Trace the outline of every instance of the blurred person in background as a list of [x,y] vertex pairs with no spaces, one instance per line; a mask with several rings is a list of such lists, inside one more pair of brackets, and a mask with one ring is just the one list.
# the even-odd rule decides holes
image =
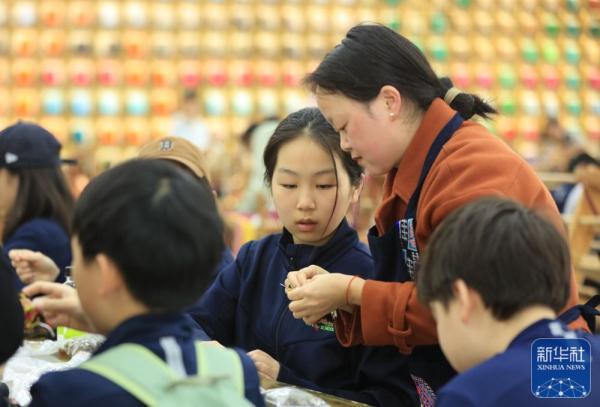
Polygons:
[[540,135],[539,146],[539,152],[536,161],[532,164],[536,171],[541,172],[563,172],[567,171],[570,160],[578,154],[582,152],[580,147],[576,141],[563,127],[560,123],[557,118],[550,117]]
[[[166,137],[143,145],[138,154],[139,159],[157,159],[167,161],[185,170],[196,179],[203,188],[212,189],[205,167],[205,160],[201,151],[190,142],[184,139],[176,137]],[[15,249],[8,252],[14,267],[19,275],[28,275],[29,282],[46,280],[51,281],[57,278],[60,270],[52,259],[40,252],[26,249]],[[225,247],[220,263],[215,272],[233,262],[233,256],[229,248]]]
[[[62,283],[65,279],[64,269],[71,264],[70,229],[70,222],[73,206],[73,198],[60,167],[61,163],[59,155],[62,146],[56,138],[45,129],[35,124],[26,122],[19,122],[0,131],[0,224],[2,240],[5,254],[14,249],[26,249],[46,255],[58,266],[59,274],[53,279]],[[28,270],[15,276],[15,288],[19,290],[32,281],[32,274]]]
[[279,122],[278,118],[274,117],[251,124],[246,130],[240,140],[250,154],[250,174],[242,197],[236,209],[240,212],[248,214],[255,213],[269,205],[270,197],[270,192],[264,181],[264,173],[265,169],[263,159],[263,153],[268,142]]
[[180,110],[173,115],[171,135],[185,139],[193,143],[199,149],[203,152],[208,151],[211,141],[211,134],[209,129],[202,119],[200,112],[200,108],[196,89],[186,89],[183,94],[181,103]]

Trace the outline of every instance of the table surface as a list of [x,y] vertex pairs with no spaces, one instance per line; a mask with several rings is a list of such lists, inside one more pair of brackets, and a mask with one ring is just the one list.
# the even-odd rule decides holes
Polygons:
[[355,407],[368,406],[368,405],[350,400],[316,391],[280,382],[261,376],[260,381],[261,386],[265,389],[269,389],[283,387],[295,387],[313,394],[327,402],[330,406],[335,407],[342,407],[351,406]]

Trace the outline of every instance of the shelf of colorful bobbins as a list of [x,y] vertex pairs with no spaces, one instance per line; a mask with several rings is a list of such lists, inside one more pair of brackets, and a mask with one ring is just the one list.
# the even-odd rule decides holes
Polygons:
[[13,101],[12,108],[12,112],[14,116],[24,119],[29,119],[33,120],[38,114],[39,110],[38,100],[38,93],[37,89],[29,88],[17,88],[12,91],[11,100]]
[[464,63],[453,63],[450,68],[450,72],[451,78],[455,86],[461,89],[468,89],[471,85],[472,82],[470,70],[468,65]]
[[151,115],[152,117],[169,116],[175,112],[177,105],[178,97],[177,93],[174,89],[168,88],[155,88],[150,91],[150,101]]
[[537,93],[531,90],[521,90],[520,100],[521,110],[525,115],[529,116],[538,117],[541,112],[540,105]]
[[230,92],[229,98],[231,101],[231,111],[233,115],[238,117],[247,118],[251,116],[254,112],[254,104],[255,106],[254,98],[252,92],[247,89],[237,89]]
[[[168,121],[177,107],[182,88],[198,88],[207,122],[226,132],[263,115],[281,114],[306,102],[306,93],[298,87],[302,77],[313,69],[349,27],[359,21],[380,21],[410,38],[423,50],[441,75],[449,75],[457,87],[489,96],[503,113],[515,121],[515,132],[522,137],[521,118],[543,118],[547,113],[579,119],[583,133],[588,131],[588,118],[598,119],[597,96],[600,89],[598,70],[600,63],[600,21],[589,1],[533,1],[491,0],[446,2],[435,0],[422,4],[406,1],[325,1],[272,3],[268,2],[158,2],[146,0],[79,0],[43,2],[10,0],[0,3],[0,90],[7,95],[3,110],[10,116],[24,114],[45,119],[89,120],[94,129],[99,119],[122,119],[119,143],[137,142],[126,119],[146,120],[150,129],[155,127],[154,119]],[[105,136],[102,140],[107,141],[118,138]]]
[[225,93],[224,89],[214,88],[207,88],[203,90],[203,100],[204,112],[209,116],[224,116],[228,111],[228,100]]
[[150,136],[152,140],[156,140],[170,135],[172,130],[172,122],[170,117],[166,117],[152,116],[150,120]]
[[249,87],[253,85],[255,79],[252,65],[250,61],[245,60],[235,60],[228,63],[227,68],[228,76],[230,80],[234,86],[243,87]]
[[582,92],[583,94],[583,99],[586,107],[586,111],[592,115],[597,116],[595,117],[600,117],[600,92],[595,91],[591,89],[586,89]]
[[257,91],[257,107],[260,114],[264,117],[271,117],[279,115],[279,107],[281,103],[279,93],[273,90],[269,89],[262,89]]
[[122,114],[123,110],[123,104],[121,96],[119,90],[115,88],[102,88],[97,91],[97,114],[100,116],[118,116]]
[[63,90],[48,88],[42,90],[41,95],[41,110],[43,114],[51,116],[60,116],[66,114],[66,103],[64,94]]
[[88,89],[78,88],[73,88],[69,90],[69,100],[70,114],[76,117],[84,118],[92,116],[94,113],[94,101],[92,92]]
[[146,143],[150,140],[149,123],[148,119],[144,117],[129,117],[124,120],[124,144],[128,146],[133,146],[138,148],[142,145]]
[[554,91],[548,90],[543,90],[541,94],[540,100],[542,101],[542,105],[544,113],[547,117],[557,117],[560,112],[560,103],[558,97]]
[[96,78],[98,85],[106,87],[116,86],[120,86],[123,80],[123,76],[122,63],[118,60],[108,59],[98,60],[97,67]]
[[545,88],[552,90],[556,90],[560,86],[561,82],[559,73],[556,67],[552,65],[545,64],[540,67],[540,72]]
[[600,153],[600,147],[597,146],[600,141],[600,118],[590,116],[583,119],[584,123],[584,130],[587,137],[589,141],[591,141],[590,145],[596,145],[595,151],[596,155]]
[[[197,87],[200,83],[202,79],[202,73],[206,74],[207,70],[213,67],[214,64],[210,63],[206,65],[206,68],[202,67],[203,68],[201,71],[201,66],[199,62],[192,60],[185,60],[180,62],[178,68],[178,83],[182,86],[186,88],[192,88]],[[169,79],[169,73],[165,70],[161,71],[163,79]]]
[[46,57],[61,57],[65,52],[66,40],[66,36],[64,31],[60,30],[46,30],[39,38],[40,53]]
[[50,116],[45,116],[43,115],[39,117],[39,123],[48,130],[64,145],[69,143],[69,128],[68,121],[62,117]]
[[[79,121],[65,121],[64,125],[65,127],[63,137],[63,149],[66,151],[62,154],[67,157],[75,157],[79,155],[79,151],[85,151],[89,152],[94,150],[96,142],[93,126],[89,123],[84,124],[82,127]],[[40,123],[52,132],[52,131],[45,122]]]
[[83,87],[87,87],[93,85],[95,80],[95,70],[96,66],[91,60],[87,59],[74,59],[69,62],[68,68],[69,72],[69,81],[72,86]]
[[11,100],[9,91],[3,88],[0,88],[0,125],[8,125],[7,121],[11,114],[11,108],[12,108],[10,100]]
[[[206,82],[211,86],[218,87],[222,87],[226,86],[229,80],[228,72],[224,61],[216,59],[213,59],[205,62],[202,67]],[[188,72],[186,76],[191,82],[183,81],[184,86],[196,87],[200,82],[200,76],[196,73],[200,70],[196,69]]]

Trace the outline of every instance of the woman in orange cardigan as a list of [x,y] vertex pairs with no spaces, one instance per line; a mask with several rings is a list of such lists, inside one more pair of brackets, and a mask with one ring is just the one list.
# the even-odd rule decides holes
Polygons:
[[[320,110],[339,133],[341,146],[372,175],[386,174],[383,199],[375,215],[376,226],[369,231],[369,244],[376,263],[376,281],[329,273],[315,266],[290,273],[286,282],[291,312],[311,325],[333,310],[341,310],[336,323],[336,335],[343,345],[395,345],[403,354],[409,354],[408,364],[418,389],[423,392],[438,388],[450,379],[454,374],[437,345],[434,320],[429,310],[417,298],[414,280],[420,257],[433,230],[453,210],[480,197],[493,195],[511,198],[550,217],[558,228],[564,229],[557,209],[548,191],[526,162],[482,126],[469,120],[474,114],[485,118],[496,111],[480,98],[454,88],[448,79],[439,79],[424,56],[413,43],[388,28],[378,25],[360,25],[351,29],[343,40],[305,80],[315,94]],[[577,286],[573,275],[569,307],[578,304]],[[575,322],[580,327],[585,326],[581,319]]]

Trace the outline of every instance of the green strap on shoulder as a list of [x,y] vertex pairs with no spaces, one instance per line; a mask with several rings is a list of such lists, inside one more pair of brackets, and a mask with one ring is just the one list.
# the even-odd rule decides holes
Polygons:
[[145,404],[151,406],[156,405],[163,386],[167,383],[180,379],[174,371],[152,352],[143,346],[135,344],[123,344],[92,358],[84,363],[80,367],[100,375],[112,381],[122,387]]
[[198,371],[197,375],[203,378],[208,377],[229,377],[232,381],[236,389],[241,395],[245,395],[243,370],[241,360],[239,356],[234,350],[222,347],[210,342],[196,342],[196,357],[198,364]]
[[[83,363],[80,367],[104,377],[118,385],[147,405],[156,406],[163,395],[166,387],[177,382],[188,381],[173,370],[162,360],[144,346],[129,343],[120,345],[98,355]],[[234,350],[221,347],[217,345],[205,342],[196,342],[197,375],[191,380],[199,384],[204,382],[208,383],[216,379],[229,379],[235,387],[236,392],[243,397],[245,393],[243,370],[240,358]]]

